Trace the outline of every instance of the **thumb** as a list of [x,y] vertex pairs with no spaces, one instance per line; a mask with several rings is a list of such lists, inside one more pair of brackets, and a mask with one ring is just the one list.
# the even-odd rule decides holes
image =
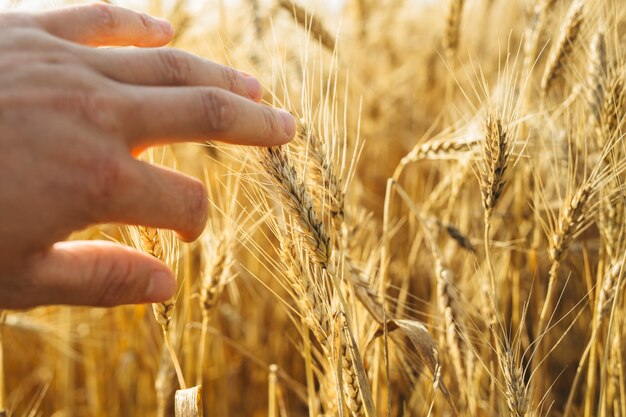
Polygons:
[[124,304],[133,304],[164,301],[172,297],[176,289],[176,283],[172,272],[160,260],[118,244],[99,241],[59,242],[45,253],[35,257],[29,269],[33,273],[29,278],[31,285],[30,294],[25,294],[22,307],[53,304],[61,304],[106,307]]

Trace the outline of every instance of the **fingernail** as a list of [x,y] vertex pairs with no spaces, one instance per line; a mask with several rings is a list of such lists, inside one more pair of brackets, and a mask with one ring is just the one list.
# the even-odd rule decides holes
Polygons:
[[145,296],[145,302],[158,302],[168,300],[173,297],[176,290],[176,282],[174,277],[171,272],[159,270],[153,272],[150,276],[148,285]]
[[167,21],[162,19],[155,19],[159,26],[161,30],[165,35],[170,36],[173,34],[173,28],[171,24]]
[[282,120],[284,130],[286,134],[290,139],[294,137],[296,130],[296,122],[294,117],[289,113],[283,110],[279,110],[279,114]]
[[260,83],[256,78],[249,76],[245,76],[245,82],[248,94],[250,98],[256,101],[260,100],[262,97],[262,87]]

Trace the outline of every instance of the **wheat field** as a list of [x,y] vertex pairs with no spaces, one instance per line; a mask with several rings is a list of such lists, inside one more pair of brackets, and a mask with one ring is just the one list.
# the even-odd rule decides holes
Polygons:
[[201,239],[189,245],[178,241],[172,231],[104,224],[78,233],[72,238],[116,240],[167,262],[178,276],[178,294],[166,303],[101,309],[54,307],[0,312],[1,369],[0,416],[175,416],[363,417],[386,416],[503,416],[626,417],[626,301],[623,293],[626,250],[626,148],[624,142],[626,103],[626,2],[619,0],[356,0],[329,2],[309,0],[227,0],[129,3],[113,2],[168,18],[177,30],[172,46],[248,71],[263,81],[266,103],[289,109],[299,120],[297,138],[288,145],[272,148],[244,148],[212,142],[154,148],[140,157],[204,179],[210,196],[209,222]]

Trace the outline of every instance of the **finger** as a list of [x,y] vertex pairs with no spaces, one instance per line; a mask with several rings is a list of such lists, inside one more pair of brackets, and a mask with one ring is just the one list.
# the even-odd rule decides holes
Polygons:
[[186,52],[170,48],[160,48],[155,50],[111,49],[89,50],[84,51],[84,58],[90,66],[109,78],[124,83],[151,86],[210,86],[222,88],[244,97],[259,101],[262,95],[262,87],[258,80],[244,73],[229,67],[218,64]]
[[135,111],[132,117],[127,118],[130,149],[142,148],[146,146],[188,140],[201,140],[214,139],[236,144],[263,146],[272,146],[286,143],[294,137],[296,126],[295,119],[287,112],[256,103],[219,88],[209,87],[184,87],[176,88],[136,87],[132,93]]
[[77,43],[93,46],[127,46],[150,47],[163,46],[171,40],[173,35],[173,28],[168,22],[124,8],[99,3],[95,4],[69,7],[51,11],[38,13],[33,15],[35,23],[52,35]]
[[175,230],[183,241],[193,241],[201,234],[205,226],[208,215],[208,198],[206,189],[200,181],[186,175],[164,168],[133,160],[131,165],[123,175],[116,175],[119,185],[111,184],[109,180],[103,182],[107,187],[116,189],[114,197],[107,193],[111,197],[101,204],[101,218],[95,219],[99,222],[108,223],[122,223]]
[[174,276],[163,263],[152,257],[114,243],[90,241],[91,242],[65,242],[56,244],[49,250],[33,258],[29,269],[29,291],[22,291],[19,297],[12,297],[9,301],[11,308],[23,308],[41,305],[61,304],[106,307],[125,304],[132,304],[165,301],[174,295],[176,286]]

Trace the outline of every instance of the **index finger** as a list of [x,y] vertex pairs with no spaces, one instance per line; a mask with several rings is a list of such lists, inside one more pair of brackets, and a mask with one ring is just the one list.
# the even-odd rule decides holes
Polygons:
[[132,111],[126,115],[125,120],[128,144],[132,150],[141,149],[155,145],[185,141],[216,140],[235,144],[261,146],[273,146],[287,143],[294,137],[296,129],[295,119],[290,113],[261,104],[216,87],[180,87],[176,88],[136,86],[125,90],[131,93],[128,97]]
[[35,24],[54,36],[84,45],[95,46],[123,46],[156,47],[166,45],[173,37],[173,28],[167,21],[155,18],[143,13],[112,5],[98,3],[94,4],[67,7],[56,10],[36,13],[32,15]]

